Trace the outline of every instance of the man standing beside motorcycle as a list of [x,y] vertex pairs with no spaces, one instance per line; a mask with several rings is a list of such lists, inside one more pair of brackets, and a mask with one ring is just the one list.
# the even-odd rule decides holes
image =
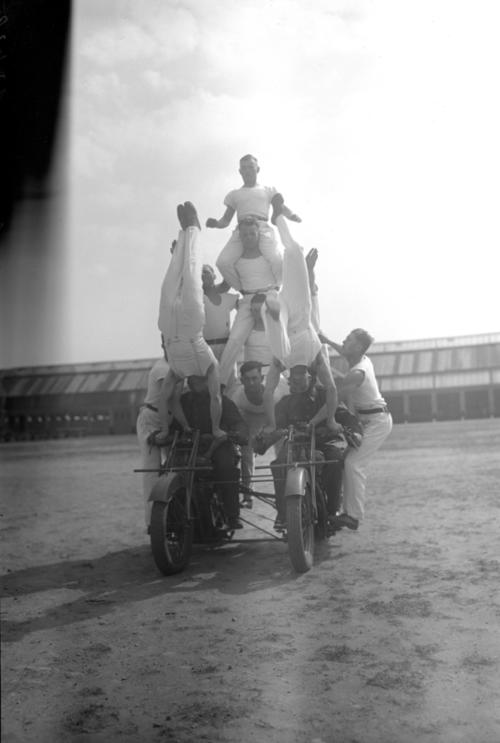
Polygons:
[[[220,396],[222,407],[220,426],[225,436],[214,439],[212,432],[210,397],[207,376],[190,375],[187,379],[189,390],[180,397],[180,404],[189,428],[200,431],[200,456],[210,460],[213,467],[213,480],[220,483],[220,492],[229,529],[242,529],[243,525],[239,518],[239,488],[240,472],[237,465],[238,459],[237,445],[243,446],[248,443],[248,427],[234,403],[224,395]],[[175,418],[170,429],[183,431],[186,427]]]
[[337,384],[340,398],[348,402],[350,408],[354,409],[363,427],[363,439],[359,448],[350,450],[345,458],[343,484],[344,484],[343,503],[344,512],[334,519],[333,525],[337,528],[345,527],[356,531],[364,516],[366,493],[366,465],[390,434],[393,422],[385,400],[380,392],[372,363],[366,353],[374,339],[366,330],[359,328],[351,331],[342,344],[338,344],[321,335],[322,342],[326,343],[346,359],[349,364],[349,372],[342,378],[337,377]]

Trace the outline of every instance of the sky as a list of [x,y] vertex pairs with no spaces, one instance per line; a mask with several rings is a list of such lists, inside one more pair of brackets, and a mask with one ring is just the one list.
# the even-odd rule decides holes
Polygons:
[[[36,331],[21,307],[12,322],[20,327],[8,352],[2,351],[1,366],[83,362],[153,357],[160,353],[157,319],[160,287],[169,259],[169,245],[177,233],[176,204],[191,199],[203,220],[224,214],[224,195],[241,184],[237,161],[247,152],[259,157],[261,183],[275,186],[304,221],[290,226],[301,245],[319,249],[318,278],[322,328],[328,336],[340,341],[352,327],[366,327],[377,341],[446,337],[500,330],[498,278],[500,179],[500,49],[497,36],[500,7],[496,0],[419,0],[309,0],[74,0],[72,40],[65,99],[67,113],[58,157],[59,186],[51,233],[52,249],[44,261],[44,325]],[[233,228],[201,231],[204,260],[213,264]]]

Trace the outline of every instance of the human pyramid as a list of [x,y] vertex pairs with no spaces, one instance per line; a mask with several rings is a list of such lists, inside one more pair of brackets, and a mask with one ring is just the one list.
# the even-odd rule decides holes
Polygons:
[[[223,278],[222,284],[214,288],[213,269],[202,264],[200,241],[201,226],[194,205],[188,201],[177,206],[177,213],[181,229],[172,249],[172,256],[162,285],[158,323],[169,368],[164,384],[164,397],[168,408],[184,428],[191,428],[178,402],[181,381],[192,376],[204,377],[208,384],[212,433],[216,439],[226,436],[221,428],[221,391],[226,393],[234,377],[235,364],[256,325],[262,325],[272,361],[265,380],[264,405],[267,431],[275,430],[274,394],[282,373],[297,366],[313,369],[326,394],[325,424],[335,433],[342,429],[335,419],[337,394],[326,351],[319,338],[319,317],[314,273],[317,251],[313,250],[306,256],[304,250],[291,236],[286,220],[301,221],[285,204],[283,197],[275,188],[260,185],[257,181],[259,167],[257,159],[249,154],[240,159],[240,171],[244,186],[229,193],[224,200],[226,211],[221,219],[208,218],[206,227],[221,229],[227,227],[236,212],[237,226],[215,263]],[[217,355],[206,332],[207,321],[204,298],[207,283],[221,295],[231,287],[239,292],[237,313],[227,339],[220,339]],[[168,421],[164,413],[162,423],[162,438],[168,435]],[[281,245],[268,219],[272,207],[271,223],[278,229]]]
[[[189,201],[176,207],[181,230],[172,245],[170,262],[162,285],[158,325],[161,332],[164,356],[156,361],[149,374],[147,393],[137,419],[137,431],[143,459],[143,489],[146,525],[149,529],[151,506],[149,499],[161,461],[161,447],[167,445],[169,429],[200,431],[200,453],[211,462],[214,480],[219,482],[229,529],[243,528],[239,518],[239,472],[236,445],[241,446],[241,482],[250,495],[255,451],[260,453],[281,439],[283,429],[302,421],[326,431],[316,437],[316,445],[326,458],[321,475],[327,496],[329,517],[336,528],[356,530],[364,517],[367,464],[390,433],[393,421],[376,379],[373,365],[366,353],[374,338],[363,328],[353,329],[340,345],[320,333],[315,266],[318,256],[317,249],[306,252],[291,235],[287,221],[302,221],[285,204],[282,194],[257,182],[259,167],[256,157],[246,154],[239,162],[243,186],[230,192],[224,200],[226,210],[220,219],[208,218],[207,228],[225,229],[236,213],[237,226],[215,262],[224,280],[216,285],[214,268],[202,263],[200,243],[201,226],[195,206]],[[343,511],[339,513],[338,471],[328,442],[346,425],[359,436],[357,445],[349,447],[343,463]],[[276,446],[274,468],[277,516],[275,530],[284,529],[283,478],[277,474],[287,448]],[[350,370],[345,374],[336,373],[341,406],[330,366],[326,344],[346,359]],[[241,386],[235,384],[235,365],[243,353],[244,361],[239,370]],[[230,314],[236,309],[236,316],[231,327]],[[264,381],[262,367],[270,366]]]

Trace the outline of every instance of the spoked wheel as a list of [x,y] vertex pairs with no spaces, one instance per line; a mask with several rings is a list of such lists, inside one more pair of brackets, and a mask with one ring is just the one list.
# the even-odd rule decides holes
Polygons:
[[314,548],[314,526],[310,490],[308,486],[303,495],[291,495],[286,497],[286,509],[287,539],[289,555],[293,568],[298,572],[305,572],[312,568]]
[[184,487],[180,487],[175,491],[167,502],[155,501],[152,508],[150,534],[151,546],[153,557],[158,568],[164,575],[171,575],[182,571],[189,562],[192,544],[192,525],[188,522],[186,510],[186,492]]
[[327,539],[328,533],[328,514],[325,496],[322,490],[318,487],[316,491],[317,521],[314,528],[315,539],[319,541]]

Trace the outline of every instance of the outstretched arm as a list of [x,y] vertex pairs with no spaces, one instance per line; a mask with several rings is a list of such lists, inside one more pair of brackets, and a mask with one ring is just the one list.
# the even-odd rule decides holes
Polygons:
[[293,221],[298,223],[302,222],[302,219],[296,214],[287,206],[284,203],[282,209],[282,213],[288,220]]
[[220,424],[222,412],[222,402],[220,390],[220,379],[218,362],[215,362],[209,369],[207,377],[208,386],[210,397],[210,412],[212,427],[212,433],[215,438],[222,438],[225,436],[224,431],[220,428]]
[[268,372],[266,376],[265,385],[263,396],[263,403],[266,420],[266,428],[273,430],[276,428],[274,397],[274,392],[279,382],[281,371],[281,364],[275,357],[271,364]]
[[206,222],[206,227],[210,228],[214,228],[223,229],[229,225],[235,212],[235,210],[231,207],[227,207],[225,212],[223,216],[218,220],[214,218],[208,218]]
[[341,355],[342,355],[342,345],[338,344],[331,340],[325,335],[322,333],[318,333],[321,342],[328,345]]

